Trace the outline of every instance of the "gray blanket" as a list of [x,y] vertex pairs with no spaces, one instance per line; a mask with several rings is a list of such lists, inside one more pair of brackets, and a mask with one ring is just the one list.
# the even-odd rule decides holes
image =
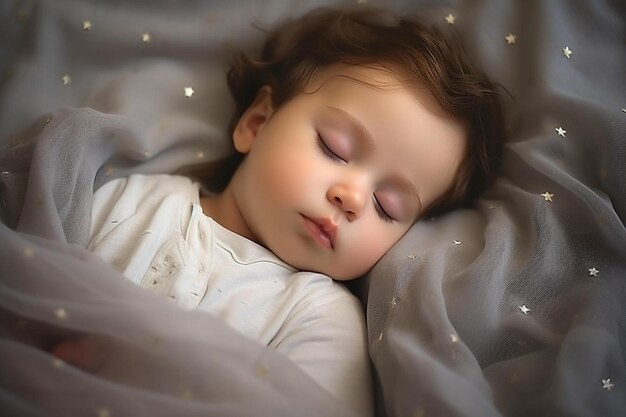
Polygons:
[[[376,382],[377,413],[381,416],[620,416],[626,408],[626,89],[626,5],[620,1],[408,1],[266,1],[229,1],[15,0],[0,3],[0,332],[0,408],[4,416],[105,415],[342,416],[352,412],[284,357],[244,337],[204,313],[183,311],[129,283],[120,273],[84,249],[88,235],[93,192],[110,179],[135,173],[169,173],[187,164],[217,158],[232,151],[225,133],[232,106],[223,75],[232,49],[256,50],[263,35],[249,24],[254,21],[266,25],[322,5],[386,5],[398,11],[417,12],[443,28],[450,13],[475,57],[503,88],[509,129],[502,174],[476,206],[416,224],[365,278],[361,294],[367,310],[370,351]],[[86,334],[97,336],[110,352],[102,366],[91,374],[57,361],[46,351],[59,340]],[[186,98],[184,87],[193,87],[194,95]]]

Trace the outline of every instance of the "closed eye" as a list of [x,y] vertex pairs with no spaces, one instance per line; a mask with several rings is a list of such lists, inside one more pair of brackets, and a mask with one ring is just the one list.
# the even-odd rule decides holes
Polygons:
[[341,162],[346,163],[344,159],[339,156],[329,148],[319,133],[317,135],[317,139],[316,143],[317,147],[323,155],[337,162]]
[[373,197],[374,203],[374,207],[377,214],[382,220],[389,223],[392,223],[396,220],[387,214],[387,213],[378,201],[375,195]]

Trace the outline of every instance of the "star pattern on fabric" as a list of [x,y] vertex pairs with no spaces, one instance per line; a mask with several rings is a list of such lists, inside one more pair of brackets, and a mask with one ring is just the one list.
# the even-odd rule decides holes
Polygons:
[[185,97],[189,97],[188,98],[192,97],[195,92],[195,90],[190,86],[186,87],[184,87],[184,91]]
[[565,137],[566,133],[568,132],[560,126],[556,128],[555,129],[555,130],[559,136],[564,137]]
[[463,243],[461,241],[457,240],[453,240],[453,244],[456,246],[462,246]]
[[142,38],[142,42],[147,43],[149,43],[151,41],[151,37],[150,33],[146,32],[144,33],[142,33],[141,38]]
[[456,18],[455,16],[450,13],[446,16],[444,18],[447,24],[455,24]]
[[588,269],[590,277],[591,276],[597,277],[598,273],[599,275],[599,270],[598,270],[594,267]]
[[393,308],[397,306],[397,302],[396,297],[393,297],[391,301],[390,302],[391,307]]
[[82,29],[86,31],[90,31],[92,29],[92,25],[91,21],[87,20],[86,20],[82,22]]
[[621,108],[621,111],[625,113],[626,113],[626,108]]
[[423,407],[420,406],[415,412],[412,417],[426,417],[426,413]]
[[407,258],[412,260],[416,259],[416,255],[412,254],[408,254],[410,255],[407,255]]
[[153,347],[160,348],[163,342],[162,343],[162,339],[158,336],[154,335],[148,335],[148,341]]
[[270,371],[268,367],[262,364],[256,364],[255,368],[255,372],[256,376],[262,379],[264,379],[268,377]]
[[55,358],[52,361],[52,366],[58,369],[63,367],[65,363],[61,359]]
[[58,308],[55,312],[55,316],[60,320],[66,320],[68,316],[67,312],[62,308]]
[[63,85],[67,86],[68,85],[71,83],[72,79],[70,75],[68,74],[64,74],[62,77],[62,79]]
[[523,314],[528,315],[528,312],[531,310],[525,305],[520,305],[522,306],[518,306],[518,307]]
[[516,44],[516,38],[517,36],[511,33],[509,33],[506,37],[505,35],[505,39],[508,45]]
[[612,383],[610,378],[606,379],[602,379],[603,389],[605,389],[609,391],[614,387],[614,384]]
[[19,10],[15,13],[15,17],[17,21],[21,21],[25,20],[28,16],[28,12],[25,10]]
[[545,193],[541,194],[540,195],[544,197],[544,200],[549,202],[553,202],[552,198],[554,197],[554,194],[551,193],[546,191]]
[[378,341],[382,341],[383,337],[383,333],[382,332],[379,334]]
[[571,56],[573,52],[568,46],[565,46],[562,50],[563,55],[567,58],[570,59]]
[[97,417],[111,417],[111,412],[106,408],[99,408],[97,411]]
[[10,172],[8,171],[2,171],[1,174],[4,175],[10,175]]
[[458,335],[451,332],[450,337],[452,343],[456,343],[459,342],[460,339]]
[[181,399],[190,400],[194,398],[193,394],[190,390],[185,388],[180,391],[179,396]]

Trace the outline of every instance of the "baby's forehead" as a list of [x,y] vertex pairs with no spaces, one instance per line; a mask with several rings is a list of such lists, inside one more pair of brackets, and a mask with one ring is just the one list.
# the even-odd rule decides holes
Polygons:
[[392,91],[403,90],[409,93],[420,106],[425,107],[427,111],[440,117],[454,119],[442,107],[425,84],[415,79],[410,79],[404,75],[402,71],[381,64],[351,65],[339,63],[320,68],[313,75],[304,88],[304,92],[308,94],[336,89],[338,85],[363,86],[362,94],[367,95],[383,91]]
[[403,81],[400,72],[393,70],[382,65],[375,64],[361,65],[353,65],[339,63],[319,68],[313,75],[307,84],[307,87],[322,88],[330,82],[356,82],[366,86],[381,89],[408,88],[408,85]]

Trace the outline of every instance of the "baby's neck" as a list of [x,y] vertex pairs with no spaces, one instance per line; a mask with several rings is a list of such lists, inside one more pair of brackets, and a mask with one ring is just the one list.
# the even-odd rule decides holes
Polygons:
[[203,214],[211,218],[222,226],[231,231],[253,241],[259,243],[243,218],[234,198],[228,187],[222,193],[212,196],[200,196],[200,204],[202,208]]

